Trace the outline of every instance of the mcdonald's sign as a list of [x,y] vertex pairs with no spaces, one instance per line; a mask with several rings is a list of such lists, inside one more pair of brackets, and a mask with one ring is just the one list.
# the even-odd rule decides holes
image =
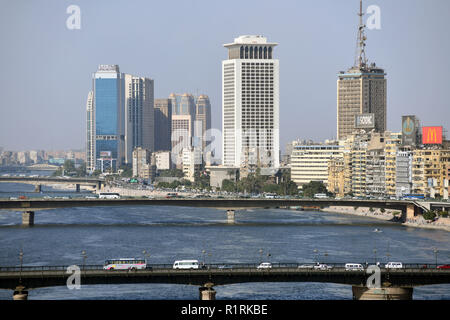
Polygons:
[[443,127],[441,126],[436,126],[434,127],[423,127],[422,130],[422,144],[442,144]]

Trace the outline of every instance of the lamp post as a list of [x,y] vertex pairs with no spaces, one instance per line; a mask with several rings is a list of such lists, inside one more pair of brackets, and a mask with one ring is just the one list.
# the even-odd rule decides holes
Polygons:
[[23,250],[22,247],[19,254],[20,264],[20,272],[19,283],[21,283],[22,268],[23,264]]
[[260,257],[260,263],[262,263],[262,259],[263,249],[259,249]]
[[87,257],[86,252],[84,249],[81,253],[83,258],[83,270],[85,270],[86,259]]
[[318,251],[319,250],[315,249],[313,251],[315,254],[315,259],[317,263],[319,262],[318,259]]
[[328,254],[326,251],[324,254],[324,263],[328,262],[327,261],[327,258]]
[[377,260],[376,257],[377,249],[375,248],[373,249],[374,255],[374,263],[375,265],[377,261],[375,260]]
[[150,252],[146,251],[148,250],[144,250],[142,251],[146,265],[147,263],[147,258],[151,257],[150,256]]
[[435,255],[435,260],[436,268],[438,263],[437,261],[438,249],[434,247],[433,250],[433,251]]

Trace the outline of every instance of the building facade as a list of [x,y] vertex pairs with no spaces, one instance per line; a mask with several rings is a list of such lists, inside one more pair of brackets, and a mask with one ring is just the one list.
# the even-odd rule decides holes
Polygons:
[[119,65],[99,65],[98,69],[93,76],[93,101],[95,124],[95,168],[102,172],[109,171],[116,171],[120,164],[125,161],[124,146],[125,135],[124,128],[124,98],[123,77],[119,70]]
[[155,99],[154,108],[155,134],[154,132],[155,140],[155,151],[171,151],[171,143],[172,121],[172,104],[170,99]]
[[279,59],[274,59],[273,50],[277,43],[269,43],[265,37],[252,35],[245,35],[234,39],[233,43],[223,45],[228,49],[228,59],[222,62],[222,130],[223,138],[222,149],[224,166],[239,167],[254,165],[258,167],[279,167]]
[[343,149],[341,146],[334,144],[314,144],[312,145],[294,145],[291,157],[291,180],[295,182],[299,187],[312,181],[318,181],[323,182],[326,186],[328,185],[329,167],[329,161],[343,158]]
[[132,164],[132,152],[137,147],[141,147],[149,150],[154,151],[154,80],[147,78],[134,76],[129,74],[123,74],[124,83],[125,103],[124,111],[125,133],[125,163]]

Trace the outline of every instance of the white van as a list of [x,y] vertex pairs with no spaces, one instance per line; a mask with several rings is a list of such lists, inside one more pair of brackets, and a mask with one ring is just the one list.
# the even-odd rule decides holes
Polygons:
[[348,271],[364,271],[364,267],[360,264],[354,263],[346,263],[345,266],[345,270]]
[[178,260],[180,261],[175,261],[173,265],[173,269],[199,269],[199,264],[198,260]]
[[403,264],[400,262],[388,262],[385,266],[385,268],[390,269],[388,268],[396,269],[398,268],[399,269],[403,268]]

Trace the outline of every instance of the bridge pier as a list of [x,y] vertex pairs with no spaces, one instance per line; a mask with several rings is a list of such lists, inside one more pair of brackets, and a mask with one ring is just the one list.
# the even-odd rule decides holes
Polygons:
[[216,292],[213,288],[213,284],[211,283],[206,283],[205,285],[199,288],[199,299],[202,300],[215,300],[216,294]]
[[413,292],[413,288],[407,287],[391,287],[373,288],[369,288],[361,286],[352,286],[353,300],[412,300]]
[[25,211],[23,212],[22,213],[22,225],[25,226],[33,226],[34,224],[34,211]]
[[35,185],[35,192],[39,193],[42,192],[42,185],[38,184],[39,185]]
[[28,296],[28,291],[24,289],[26,288],[20,284],[19,287],[18,285],[14,291],[13,296],[13,300],[27,300]]
[[416,210],[416,206],[413,204],[407,204],[406,211],[406,219],[413,219],[415,218]]
[[228,210],[227,211],[227,222],[230,224],[234,224],[235,222],[235,210],[230,209]]

